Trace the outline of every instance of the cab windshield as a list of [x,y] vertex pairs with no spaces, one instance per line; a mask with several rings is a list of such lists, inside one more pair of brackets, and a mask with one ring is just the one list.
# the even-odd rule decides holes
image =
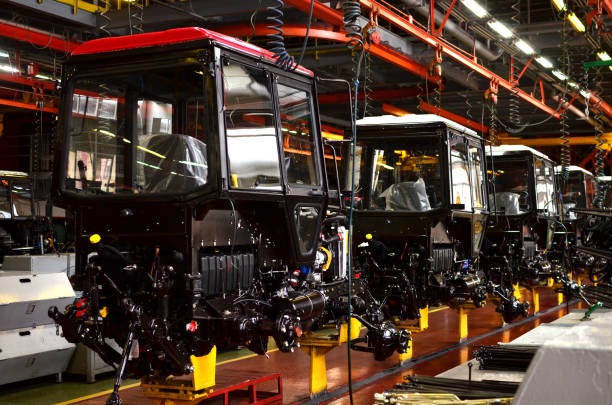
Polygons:
[[565,207],[572,208],[593,208],[593,201],[596,188],[595,182],[593,177],[584,174],[580,172],[570,172],[562,194],[562,200]]
[[557,214],[557,209],[556,202],[554,198],[554,170],[551,163],[538,158],[537,157],[535,164],[536,195],[537,209],[541,210],[550,215]]
[[384,146],[374,146],[369,149],[369,167],[365,167],[361,170],[369,170],[371,178],[369,209],[375,210],[423,212],[442,207],[444,197],[440,166],[440,153],[438,141],[418,143],[388,143]]
[[489,159],[489,175],[492,175],[493,188],[491,188],[492,194],[490,198],[492,209],[498,212],[508,215],[517,215],[525,213],[530,210],[529,201],[530,203],[528,182],[529,178],[528,166],[528,162],[524,160],[502,160],[499,158]]
[[69,101],[71,114],[67,129],[67,151],[65,171],[65,190],[86,194],[183,194],[204,186],[208,180],[208,131],[209,103],[207,96],[210,77],[201,65],[188,65],[181,67],[162,68],[104,76],[77,76],[73,81],[73,94]]

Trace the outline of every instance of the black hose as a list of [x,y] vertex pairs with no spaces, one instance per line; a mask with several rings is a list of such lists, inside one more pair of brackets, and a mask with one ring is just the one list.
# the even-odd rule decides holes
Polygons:
[[288,52],[285,46],[283,33],[284,17],[283,7],[285,6],[284,1],[280,0],[271,0],[277,4],[267,7],[268,13],[267,19],[270,24],[267,28],[275,32],[267,35],[268,40],[269,50],[274,53],[273,58],[275,61],[276,65],[285,70],[292,71],[296,69],[298,65],[293,58]]
[[[357,1],[347,1],[342,4],[343,10],[343,17],[344,27],[347,32],[346,36],[348,37],[347,47],[352,51],[356,50],[360,53],[356,64],[354,82],[354,94],[353,98],[351,126],[352,132],[352,159],[353,163],[351,177],[351,195],[349,217],[349,232],[347,269],[348,279],[348,311],[347,315],[348,323],[348,333],[350,338],[350,330],[352,314],[352,258],[353,220],[355,190],[356,168],[356,147],[357,137],[356,122],[358,111],[358,102],[359,80],[361,66],[364,54],[364,44],[360,26],[358,25],[357,20],[361,15],[360,3]],[[347,342],[348,382],[350,404],[353,405],[352,369],[351,358],[351,343],[349,338]]]

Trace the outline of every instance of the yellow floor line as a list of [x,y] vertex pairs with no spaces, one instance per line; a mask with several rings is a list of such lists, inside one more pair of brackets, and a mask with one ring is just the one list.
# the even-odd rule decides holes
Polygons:
[[[55,403],[54,405],[68,405],[76,403],[90,399],[95,398],[112,393],[113,392],[112,388],[107,390],[92,394],[72,399],[67,401]],[[237,361],[255,357],[260,355],[254,353],[227,360],[216,363],[217,366],[230,363]],[[140,385],[140,383],[132,383],[121,387],[120,390],[136,387]],[[277,348],[267,351],[267,353],[277,352],[280,349]]]
[[[86,400],[109,394],[113,392],[113,389],[110,389],[96,393],[80,397],[67,401],[55,403],[54,405],[68,405],[72,404]],[[120,390],[136,387],[140,385],[140,383],[134,383],[126,385],[120,387]]]
[[442,310],[450,308],[447,306],[440,306],[428,310],[428,313],[434,313]]

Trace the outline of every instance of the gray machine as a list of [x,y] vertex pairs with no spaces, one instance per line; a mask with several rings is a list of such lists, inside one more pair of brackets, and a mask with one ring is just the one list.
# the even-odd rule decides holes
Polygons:
[[[47,259],[41,260],[28,256],[21,256],[18,261],[24,266],[15,266],[10,256],[6,257],[0,277],[0,385],[42,376],[56,374],[60,380],[75,350],[75,345],[67,342],[61,335],[61,331],[47,314],[48,308],[52,306],[63,308],[74,301],[75,295],[67,276],[67,256],[61,257],[49,256],[56,261],[56,266],[51,265]],[[59,267],[53,272],[49,272],[55,267]]]

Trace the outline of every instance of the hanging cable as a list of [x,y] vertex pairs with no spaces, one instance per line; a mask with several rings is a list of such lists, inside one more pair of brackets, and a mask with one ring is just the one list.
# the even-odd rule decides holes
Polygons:
[[[571,154],[569,144],[569,125],[567,121],[567,100],[563,96],[560,101],[563,108],[560,113],[561,115],[561,125],[560,138],[562,141],[560,150],[561,172],[560,192],[561,206],[561,212],[562,216],[565,216],[565,212],[563,212],[563,205],[562,196],[569,177],[569,167],[571,163]],[[562,58],[563,62],[562,69],[563,73],[568,77],[570,77],[570,70],[571,62],[569,57],[565,18],[562,28]]]
[[423,103],[423,97],[424,89],[421,81],[420,80],[417,84],[418,92],[416,97],[418,102],[418,106],[417,107],[418,111],[424,113],[424,111],[422,107]]
[[314,4],[314,0],[311,0],[306,32],[305,34],[300,56],[296,65],[294,68],[295,69],[300,65],[302,64],[303,58],[304,57],[310,32],[312,22],[313,18]]
[[372,67],[372,58],[370,50],[371,42],[371,36],[367,36],[367,46],[365,52],[364,78],[364,82],[363,89],[364,95],[363,112],[362,117],[370,116],[372,112],[373,106],[373,101],[371,95],[373,90]]
[[285,45],[283,33],[284,17],[283,7],[285,6],[284,1],[280,0],[272,0],[274,5],[267,7],[268,15],[266,18],[270,24],[266,27],[275,33],[267,34],[269,50],[274,53],[273,57],[275,60],[276,65],[285,70],[292,71],[296,69],[297,65],[293,57],[288,52]]
[[[359,81],[361,66],[364,55],[364,48],[363,35],[357,21],[361,14],[360,4],[358,1],[348,0],[342,3],[344,27],[348,39],[347,46],[351,51],[358,52],[358,56],[355,67],[355,73],[353,87],[351,126],[352,132],[352,161],[356,163],[357,153],[357,129],[356,122],[358,110],[358,101]],[[349,234],[347,263],[348,285],[348,309],[347,313],[348,325],[348,333],[350,338],[352,310],[352,256],[353,234],[353,220],[355,193],[356,166],[353,162],[351,177],[351,193],[349,215]],[[353,405],[352,369],[351,356],[351,342],[349,337],[347,341],[348,385],[350,404]]]
[[[515,65],[516,61],[512,55],[511,67],[512,65],[512,76],[511,78],[513,86],[508,102],[509,116],[509,120],[511,124],[517,127],[521,125],[520,108],[520,99],[518,95],[518,82],[520,74]],[[520,0],[515,0],[511,6],[513,13],[511,18],[515,30],[520,24]]]
[[105,37],[109,37],[112,35],[109,28],[112,21],[108,13],[110,9],[110,0],[101,0],[101,4],[102,10],[99,14],[101,20],[101,24],[99,29],[102,34],[101,36]]
[[[596,93],[599,98],[599,100],[595,107],[597,112],[594,117],[594,119],[597,123],[595,140],[597,140],[595,160],[595,174],[597,178],[605,175],[604,166],[605,168],[605,163],[604,159],[606,153],[603,147],[605,143],[602,136],[604,132],[603,127],[603,116],[600,105],[603,92],[603,88],[602,84],[603,76],[601,72],[601,67],[597,67],[595,72],[595,85]],[[598,208],[602,208],[604,203],[606,200],[607,188],[607,184],[603,182],[598,182],[597,193],[593,204]]]

